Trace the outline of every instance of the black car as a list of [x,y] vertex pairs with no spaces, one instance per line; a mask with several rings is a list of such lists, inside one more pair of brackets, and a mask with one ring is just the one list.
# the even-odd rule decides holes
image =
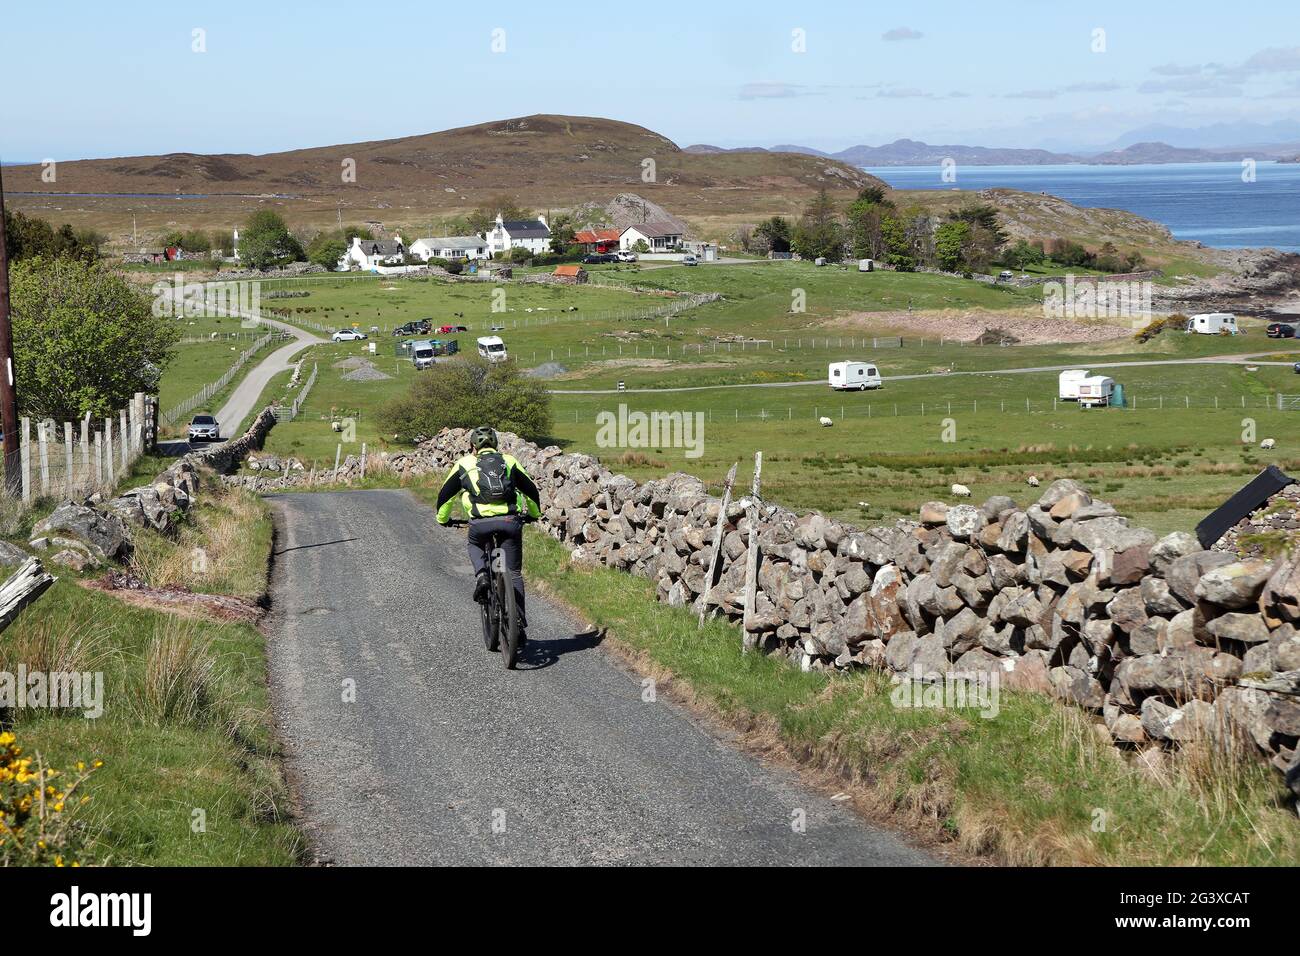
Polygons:
[[1275,322],[1268,325],[1266,329],[1266,335],[1271,338],[1292,338],[1296,337],[1296,327],[1293,325]]
[[593,253],[585,256],[581,261],[585,264],[599,264],[617,262],[617,255],[609,253]]
[[408,322],[393,330],[392,334],[396,337],[423,334],[428,334],[431,330],[431,326],[428,320],[415,321]]

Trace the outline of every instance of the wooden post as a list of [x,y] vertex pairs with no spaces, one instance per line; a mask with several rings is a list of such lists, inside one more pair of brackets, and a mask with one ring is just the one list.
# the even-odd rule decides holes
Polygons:
[[126,408],[119,410],[120,433],[119,438],[121,466],[120,474],[125,477],[130,461],[130,441]]
[[21,478],[22,500],[28,502],[31,498],[31,472],[30,449],[30,419],[25,416],[21,420],[21,443],[20,447],[21,467]]
[[756,608],[757,575],[759,555],[759,502],[761,487],[762,451],[755,453],[754,473],[751,488],[751,499],[746,509],[749,524],[744,607],[742,622],[742,645],[744,650],[748,650],[755,646],[756,640],[752,635],[752,623]]
[[64,422],[65,464],[65,489],[66,497],[71,501],[74,491],[74,467],[72,422]]
[[41,480],[41,492],[43,496],[49,494],[49,473],[48,442],[45,421],[38,422],[37,430]]
[[708,605],[708,593],[717,583],[719,559],[724,535],[723,531],[736,473],[738,466],[738,462],[731,467],[725,480],[709,563],[706,568],[706,572],[698,625],[703,626]]
[[339,466],[341,454],[341,443],[339,443],[336,448],[336,456],[333,474],[332,477],[332,483],[337,483]]
[[8,627],[22,610],[40,597],[54,582],[55,578],[47,572],[37,557],[30,557],[16,571],[0,584],[0,632]]
[[104,481],[103,464],[102,433],[97,431],[94,436],[94,487],[97,489],[102,486]]
[[106,486],[114,485],[113,449],[112,422],[111,416],[104,419],[105,426],[103,435],[104,439],[104,479]]
[[86,488],[91,484],[92,474],[90,466],[89,421],[89,417],[87,416],[81,420],[80,427],[81,456],[82,460],[82,480],[81,487]]
[[361,451],[361,469],[360,476],[361,480],[364,480],[366,471],[366,458],[367,444],[363,441]]

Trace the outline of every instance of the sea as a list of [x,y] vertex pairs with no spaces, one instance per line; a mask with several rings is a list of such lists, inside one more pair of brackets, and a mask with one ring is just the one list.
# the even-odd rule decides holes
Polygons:
[[1206,245],[1224,248],[1271,248],[1300,253],[1300,163],[1259,162],[1249,169],[1235,162],[1211,163],[1128,165],[957,166],[955,182],[944,182],[940,166],[862,167],[894,188],[976,190],[997,187],[1053,194],[1080,206],[1122,209],[1165,224],[1177,239],[1198,240]]

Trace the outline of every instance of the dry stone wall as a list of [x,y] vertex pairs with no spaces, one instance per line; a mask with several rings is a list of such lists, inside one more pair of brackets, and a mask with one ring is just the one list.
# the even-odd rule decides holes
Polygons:
[[[801,515],[767,502],[733,499],[724,518],[720,575],[710,587],[708,568],[720,503],[697,477],[678,473],[642,483],[611,472],[590,456],[536,446],[506,434],[501,445],[520,459],[542,489],[545,531],[570,547],[573,561],[601,564],[652,579],[661,602],[719,614],[739,623],[743,615],[748,548],[758,543],[757,590],[748,641],[805,669],[874,667],[934,680],[946,675],[996,675],[1002,688],[1041,691],[1091,711],[1118,746],[1139,751],[1148,763],[1176,744],[1199,738],[1244,743],[1270,760],[1300,794],[1300,561],[1292,557],[1240,559],[1231,553],[1204,550],[1190,533],[1156,534],[1134,526],[1071,479],[1055,482],[1027,507],[997,496],[980,505],[928,502],[916,519],[864,530],[815,513]],[[385,466],[402,479],[440,473],[468,449],[468,431],[446,430],[411,453],[391,456]]]

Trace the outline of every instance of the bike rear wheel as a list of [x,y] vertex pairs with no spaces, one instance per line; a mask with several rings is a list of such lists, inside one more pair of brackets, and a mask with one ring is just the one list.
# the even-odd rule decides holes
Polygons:
[[500,615],[496,606],[496,593],[489,593],[486,599],[480,605],[483,634],[486,648],[490,652],[497,652],[499,645],[498,635],[499,629],[498,620]]
[[515,669],[519,648],[520,631],[518,611],[515,590],[508,574],[500,572],[495,576],[500,595],[500,649],[506,669]]

